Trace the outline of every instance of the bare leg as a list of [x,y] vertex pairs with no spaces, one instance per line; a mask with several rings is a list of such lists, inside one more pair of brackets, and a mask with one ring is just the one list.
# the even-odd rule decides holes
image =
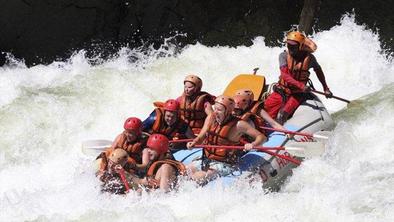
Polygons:
[[176,178],[175,171],[174,167],[168,164],[163,164],[159,169],[156,174],[155,177],[156,180],[160,181],[160,189],[165,192],[169,192],[171,188],[171,186],[174,182]]
[[197,166],[196,168],[193,163],[189,163],[191,164],[186,165],[186,169],[187,173],[191,178],[193,174],[199,170],[198,168],[197,170]]
[[190,179],[197,182],[199,185],[203,185],[205,184],[217,176],[217,171],[213,169],[209,169],[206,171],[200,170],[200,169],[196,167],[194,163],[190,163],[190,164],[186,166],[187,172],[189,176],[189,180]]
[[185,167],[189,176],[189,179],[193,180],[198,182],[206,177],[207,172],[199,170],[193,163],[191,163]]

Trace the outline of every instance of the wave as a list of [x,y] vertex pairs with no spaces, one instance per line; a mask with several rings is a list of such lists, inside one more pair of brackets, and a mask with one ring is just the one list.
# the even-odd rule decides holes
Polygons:
[[[316,56],[325,73],[329,87],[334,94],[354,101],[347,107],[342,101],[322,99],[328,109],[334,115],[337,125],[326,156],[305,161],[302,166],[298,167],[279,193],[267,193],[258,186],[252,188],[243,184],[232,187],[212,187],[196,188],[186,181],[181,191],[167,195],[156,193],[139,197],[133,194],[126,197],[117,197],[99,194],[98,183],[89,167],[91,160],[80,153],[80,141],[97,138],[112,139],[120,132],[124,119],[130,116],[144,118],[153,110],[152,101],[178,97],[183,89],[183,77],[190,73],[198,74],[204,81],[203,89],[214,94],[220,94],[230,80],[239,73],[251,73],[253,68],[260,67],[259,73],[265,75],[268,83],[278,81],[278,55],[285,47],[269,47],[264,44],[264,37],[257,37],[251,46],[227,47],[209,47],[199,44],[189,45],[180,51],[177,47],[168,43],[158,50],[141,51],[124,48],[113,58],[95,65],[82,51],[75,53],[68,61],[36,66],[28,68],[21,62],[15,61],[8,66],[0,68],[0,147],[0,181],[1,219],[9,221],[90,220],[195,221],[209,220],[218,221],[238,220],[249,221],[331,221],[335,220],[386,221],[394,217],[392,190],[393,184],[393,160],[390,150],[394,141],[389,136],[393,129],[393,94],[394,70],[392,60],[382,49],[377,34],[356,23],[353,16],[344,16],[339,25],[327,31],[315,33],[312,37],[318,45]],[[321,89],[316,77],[311,75],[316,87]]]

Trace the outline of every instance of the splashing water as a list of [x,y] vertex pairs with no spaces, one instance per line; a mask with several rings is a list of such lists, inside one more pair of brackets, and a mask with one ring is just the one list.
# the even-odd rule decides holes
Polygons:
[[[390,221],[394,216],[394,156],[390,151],[394,140],[391,135],[394,130],[394,68],[392,61],[383,54],[377,35],[356,24],[353,16],[345,16],[339,25],[327,31],[316,33],[313,37],[319,48],[315,54],[326,75],[328,85],[334,94],[357,102],[345,109],[346,104],[339,101],[322,99],[326,106],[334,115],[337,125],[329,145],[329,150],[324,156],[304,161],[278,193],[266,193],[261,188],[241,184],[231,187],[216,186],[197,188],[190,182],[183,182],[179,191],[168,194],[155,193],[139,196],[132,194],[125,197],[101,194],[98,188],[99,184],[90,167],[92,161],[80,152],[80,141],[93,138],[113,139],[121,130],[123,120],[130,116],[144,118],[153,110],[152,101],[178,97],[182,93],[184,75],[191,73],[199,74],[204,81],[203,90],[219,95],[231,79],[239,73],[251,73],[253,68],[260,67],[259,73],[266,75],[268,84],[278,80],[278,55],[284,48],[265,46],[263,37],[257,37],[251,47],[207,47],[201,44],[189,45],[177,55],[174,48],[156,50],[146,53],[125,49],[120,50],[118,57],[93,67],[82,51],[77,53],[67,62],[56,62],[48,66],[41,65],[29,68],[17,62],[12,66],[0,68],[0,147],[0,221],[9,221],[208,221]],[[312,78],[317,88],[322,89],[313,73]]]

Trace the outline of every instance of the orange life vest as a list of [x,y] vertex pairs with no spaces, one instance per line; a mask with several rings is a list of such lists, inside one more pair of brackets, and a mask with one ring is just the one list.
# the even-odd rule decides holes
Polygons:
[[211,95],[206,92],[199,92],[195,99],[191,101],[187,99],[185,94],[182,95],[180,101],[180,117],[191,127],[194,132],[196,128],[197,129],[201,129],[203,127],[205,119],[207,116],[205,112],[205,108],[204,105],[207,101],[213,104],[213,100],[212,95]]
[[127,137],[125,133],[122,133],[119,142],[115,145],[115,149],[117,148],[121,148],[127,151],[129,155],[129,160],[130,158],[133,159],[135,163],[136,162],[141,163],[142,159],[142,151],[146,142],[144,138],[140,137],[133,143],[129,143],[127,140]]
[[153,162],[150,166],[146,174],[146,176],[148,179],[149,184],[148,185],[149,188],[153,188],[155,189],[159,188],[159,181],[155,180],[154,177],[157,172],[158,169],[164,164],[168,164],[174,167],[179,175],[185,175],[186,173],[186,168],[184,164],[178,161],[173,160],[169,159],[164,159],[166,160],[161,160]]
[[[211,145],[239,145],[241,141],[233,141],[229,140],[229,134],[231,130],[237,123],[240,119],[232,117],[224,124],[220,125],[215,121],[210,127],[207,133],[208,134],[206,142]],[[228,163],[233,164],[238,162],[239,157],[243,152],[239,150],[234,149],[216,148],[204,148],[204,155],[209,159]]]
[[160,108],[156,108],[155,110],[156,114],[156,118],[151,130],[149,133],[151,134],[156,133],[162,134],[166,136],[170,140],[177,136],[179,136],[179,133],[181,129],[187,127],[187,123],[178,117],[177,121],[172,126],[168,126],[165,122],[164,117],[164,110]]
[[[309,79],[310,74],[309,69],[309,67],[311,59],[310,53],[306,52],[305,51],[306,55],[304,58],[301,62],[296,61],[287,51],[287,66],[290,73],[295,80],[300,81],[306,84]],[[293,87],[289,87],[282,77],[280,77],[279,83],[283,86],[287,87],[291,89]]]

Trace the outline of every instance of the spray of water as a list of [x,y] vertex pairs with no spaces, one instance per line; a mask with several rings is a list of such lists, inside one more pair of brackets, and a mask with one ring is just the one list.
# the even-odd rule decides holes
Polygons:
[[[80,152],[80,141],[97,138],[112,139],[120,132],[124,119],[130,116],[144,118],[153,110],[152,102],[180,96],[184,75],[192,73],[198,74],[204,81],[203,89],[214,94],[220,94],[230,80],[238,73],[251,73],[253,68],[260,67],[260,73],[265,75],[268,83],[278,81],[278,55],[285,48],[265,46],[263,37],[255,38],[253,46],[225,47],[207,47],[201,44],[189,45],[179,53],[170,45],[158,50],[143,52],[123,48],[115,58],[95,66],[91,66],[83,51],[75,54],[66,62],[56,62],[46,66],[41,65],[28,68],[18,61],[10,66],[0,68],[0,179],[0,217],[2,221],[65,221],[69,220],[94,221],[259,221],[388,221],[394,217],[394,196],[392,190],[394,183],[394,157],[390,151],[394,140],[390,135],[394,127],[394,119],[391,114],[394,110],[394,67],[391,59],[383,54],[377,35],[356,24],[353,16],[345,16],[339,25],[327,31],[317,33],[312,36],[319,48],[315,55],[323,68],[331,91],[336,95],[359,101],[348,108],[340,101],[322,99],[331,113],[344,109],[334,114],[337,125],[329,145],[329,150],[324,156],[307,160],[295,170],[294,174],[284,185],[280,192],[266,194],[259,186],[253,187],[241,183],[233,187],[216,186],[197,188],[190,182],[183,182],[179,191],[169,194],[153,193],[140,196],[133,194],[124,197],[101,194],[98,188],[99,184],[90,167],[92,161]],[[311,75],[316,87],[321,89],[316,77]]]

